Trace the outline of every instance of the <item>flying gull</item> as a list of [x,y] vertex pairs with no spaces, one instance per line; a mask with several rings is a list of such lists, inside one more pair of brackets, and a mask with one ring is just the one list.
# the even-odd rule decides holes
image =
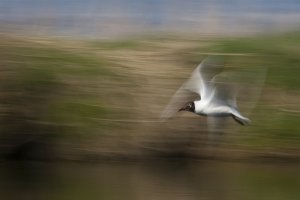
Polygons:
[[[237,104],[237,97],[239,85],[232,83],[226,77],[226,72],[222,72],[224,64],[221,58],[209,56],[200,63],[193,72],[188,80],[180,87],[164,110],[161,115],[161,119],[165,120],[173,116],[180,111],[188,111],[203,116],[207,116],[209,124],[215,126],[226,117],[231,117],[238,123],[242,125],[250,125],[250,119],[242,115],[239,110]],[[189,99],[189,94],[187,94],[192,92],[197,94],[198,98]],[[178,102],[182,104],[178,108]]]

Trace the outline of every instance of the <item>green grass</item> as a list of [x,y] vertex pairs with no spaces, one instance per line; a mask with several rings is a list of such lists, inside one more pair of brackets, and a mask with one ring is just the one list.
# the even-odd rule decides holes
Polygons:
[[143,47],[142,42],[138,40],[135,40],[131,39],[133,40],[129,40],[111,41],[94,41],[90,42],[91,47],[98,48],[96,49],[111,50],[115,50],[134,49],[132,50],[142,49]]
[[[100,136],[108,133],[116,133],[115,135],[134,138],[143,129],[143,125],[121,123],[109,123],[104,119],[120,119],[125,120],[130,117],[135,119],[140,117],[135,105],[142,103],[139,98],[140,94],[135,96],[135,91],[144,85],[142,80],[152,81],[153,75],[135,73],[127,66],[123,66],[112,58],[106,58],[100,53],[107,51],[113,53],[138,52],[142,50],[163,52],[163,48],[168,49],[168,53],[164,52],[170,62],[180,62],[183,66],[192,68],[208,55],[206,53],[225,54],[227,69],[241,70],[251,68],[267,67],[267,77],[265,85],[265,90],[267,97],[260,99],[257,107],[250,117],[253,121],[253,125],[245,128],[236,127],[232,129],[239,136],[232,142],[243,145],[247,148],[269,148],[278,150],[283,149],[295,149],[299,152],[300,136],[299,116],[297,112],[300,108],[295,99],[291,100],[284,96],[293,94],[294,98],[299,97],[300,47],[300,33],[295,32],[286,34],[267,36],[266,35],[244,38],[225,38],[214,40],[204,40],[194,41],[196,45],[179,48],[177,52],[155,44],[150,48],[153,41],[157,44],[153,39],[143,39],[116,41],[88,41],[81,43],[85,48],[81,48],[77,51],[63,46],[47,45],[9,38],[3,38],[0,43],[0,80],[1,96],[0,105],[3,121],[0,125],[5,130],[1,134],[13,135],[12,133],[21,132],[17,127],[35,127],[32,133],[37,135],[41,132],[47,132],[58,138],[74,135],[87,138],[92,138],[96,135]],[[295,113],[284,111],[278,107],[278,95],[289,104]],[[176,42],[176,38],[164,38],[158,42],[169,44]],[[21,124],[6,126],[7,122],[11,123],[10,118]],[[178,46],[187,44],[181,41]],[[123,69],[122,73],[114,69]],[[244,78],[256,78],[252,75]],[[161,78],[155,77],[156,82]],[[252,82],[249,79],[244,81]]]
[[264,66],[268,67],[268,80],[267,80],[269,84],[278,87],[283,87],[287,89],[299,89],[300,85],[300,80],[295,74],[299,73],[300,61],[300,49],[298,46],[300,39],[300,34],[285,34],[287,35],[273,36],[263,36],[255,38],[246,38],[227,40],[221,41],[215,45],[215,51],[223,53],[231,53],[252,54],[257,56],[251,56],[243,58],[249,63],[253,63],[252,59],[255,59],[255,62]]
[[[2,72],[0,76],[1,78],[2,98],[1,105],[6,109],[13,110],[2,116],[5,118],[23,118],[24,123],[31,124],[27,126],[39,126],[38,130],[49,128],[49,124],[53,124],[54,128],[52,130],[53,135],[67,135],[72,134],[89,135],[90,130],[97,131],[101,135],[102,129],[106,125],[94,120],[98,118],[108,117],[112,110],[104,103],[111,92],[108,90],[101,91],[101,85],[106,81],[122,81],[122,75],[114,72],[109,68],[114,64],[104,61],[101,57],[87,54],[83,54],[67,49],[61,49],[61,47],[49,46],[36,43],[32,43],[25,40],[18,40],[10,38],[4,38],[0,47],[1,57],[0,64]],[[7,132],[15,132],[14,128],[10,130],[8,127]],[[42,127],[36,124],[47,124]],[[70,127],[70,123],[74,125],[74,128]],[[99,91],[95,92],[98,87]],[[0,126],[7,126],[3,124]]]

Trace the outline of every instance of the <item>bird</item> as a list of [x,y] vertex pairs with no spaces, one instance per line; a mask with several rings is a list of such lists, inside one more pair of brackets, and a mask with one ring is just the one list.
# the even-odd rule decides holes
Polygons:
[[247,125],[251,122],[249,118],[243,116],[239,111],[237,106],[236,97],[236,92],[231,96],[225,96],[222,92],[220,87],[217,87],[217,82],[216,82],[218,74],[215,74],[210,80],[210,76],[204,71],[210,67],[212,71],[214,67],[215,68],[221,66],[217,64],[212,61],[214,60],[206,59],[197,66],[192,75],[192,78],[195,78],[194,83],[194,89],[201,99],[189,102],[188,102],[181,108],[177,111],[187,111],[195,113],[199,115],[205,116],[220,117],[225,117],[230,116],[238,123],[242,125]]
[[[206,58],[195,68],[190,77],[177,91],[169,103],[161,114],[161,119],[166,120],[178,112],[186,111],[194,113],[198,115],[208,117],[209,123],[216,127],[220,124],[220,120],[230,117],[240,125],[249,125],[252,121],[240,113],[237,103],[238,86],[232,82],[225,78],[228,73],[222,71],[224,67],[223,59],[218,57],[210,56]],[[187,92],[192,92],[198,96],[192,100],[187,101],[188,97]],[[174,108],[174,105],[185,101],[184,105],[179,108]]]

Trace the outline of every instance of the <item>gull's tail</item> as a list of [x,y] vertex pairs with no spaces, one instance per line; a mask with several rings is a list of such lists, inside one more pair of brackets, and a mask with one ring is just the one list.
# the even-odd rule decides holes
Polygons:
[[241,115],[238,110],[234,109],[232,109],[232,114],[231,114],[234,120],[238,123],[242,125],[249,125],[251,122],[251,120]]
[[250,119],[243,117],[242,118],[233,114],[232,115],[233,119],[238,123],[242,125],[249,125],[251,121],[250,120]]

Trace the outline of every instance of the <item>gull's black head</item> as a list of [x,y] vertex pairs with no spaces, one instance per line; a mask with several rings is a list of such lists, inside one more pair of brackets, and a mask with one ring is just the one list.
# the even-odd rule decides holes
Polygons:
[[195,106],[194,102],[189,102],[184,105],[186,106],[184,106],[177,111],[179,112],[180,111],[184,111],[195,112]]

